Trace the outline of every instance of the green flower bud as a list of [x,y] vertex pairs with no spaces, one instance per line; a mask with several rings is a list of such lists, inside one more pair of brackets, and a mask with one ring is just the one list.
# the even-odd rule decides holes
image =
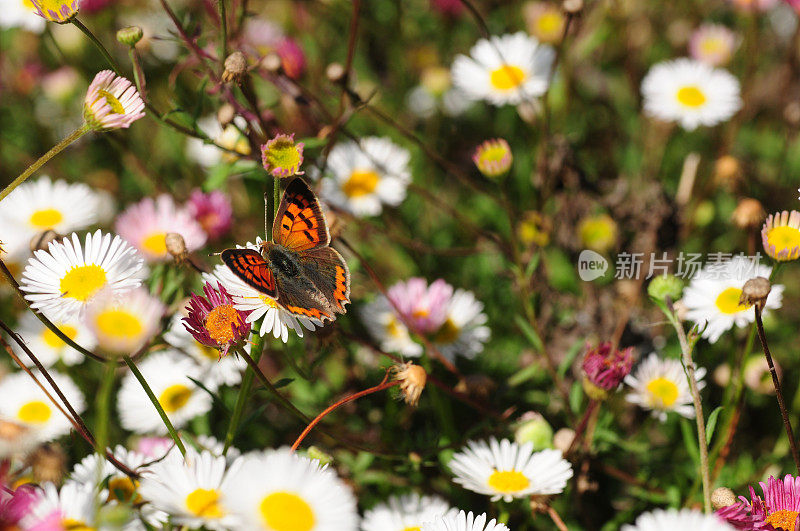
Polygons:
[[522,416],[515,431],[515,441],[520,444],[531,442],[535,451],[548,448],[552,448],[553,436],[553,429],[545,419],[540,414],[533,412],[529,412]]
[[131,26],[118,30],[117,35],[117,40],[121,43],[133,47],[142,39],[143,35],[143,31],[140,27],[136,26]]
[[662,275],[653,278],[650,282],[647,289],[649,296],[656,300],[663,301],[668,297],[673,301],[677,301],[681,296],[683,288],[683,281],[672,275]]
[[320,465],[324,466],[332,463],[334,459],[331,455],[324,452],[317,447],[312,445],[307,449],[306,456],[310,459],[315,459],[319,461]]

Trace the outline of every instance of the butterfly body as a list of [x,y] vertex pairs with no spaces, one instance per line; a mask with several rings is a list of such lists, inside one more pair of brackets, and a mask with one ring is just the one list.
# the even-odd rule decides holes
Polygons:
[[329,246],[330,238],[326,222],[317,199],[303,179],[297,178],[290,183],[285,192],[273,224],[273,242],[263,242],[260,251],[252,249],[227,249],[221,253],[222,260],[242,281],[275,300],[288,311],[294,315],[322,321],[333,320],[336,313],[345,313],[344,305],[349,303],[350,276],[347,264],[339,253]]

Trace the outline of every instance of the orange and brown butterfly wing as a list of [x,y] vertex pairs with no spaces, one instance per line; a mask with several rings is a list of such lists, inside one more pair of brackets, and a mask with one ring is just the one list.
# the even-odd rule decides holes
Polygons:
[[259,252],[251,249],[226,249],[221,254],[221,259],[235,275],[248,285],[265,294],[273,298],[277,298],[278,294],[276,281],[268,263]]
[[334,249],[330,247],[323,247],[305,252],[300,255],[300,261],[303,266],[303,271],[305,275],[322,293],[331,305],[334,311],[338,313],[345,313],[345,304],[349,303],[350,287],[350,275],[348,266],[342,256]]
[[283,279],[279,277],[277,281],[279,295],[277,300],[285,309],[296,316],[311,318],[319,321],[332,320],[335,309],[321,292],[309,279],[302,277],[297,277],[290,279]]
[[288,186],[284,194],[273,225],[273,241],[296,252],[301,252],[329,245],[330,238],[326,222],[318,200],[313,192],[302,178],[295,178]]

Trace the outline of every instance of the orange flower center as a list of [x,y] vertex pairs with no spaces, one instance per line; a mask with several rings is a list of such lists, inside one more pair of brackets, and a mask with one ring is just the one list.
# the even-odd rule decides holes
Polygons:
[[776,529],[780,529],[786,531],[795,531],[795,527],[796,521],[800,512],[797,511],[781,510],[773,512],[767,516],[765,522]]
[[211,338],[219,344],[224,344],[234,340],[234,336],[233,327],[239,326],[242,322],[238,312],[232,305],[228,304],[217,307],[208,313],[205,323],[205,327]]

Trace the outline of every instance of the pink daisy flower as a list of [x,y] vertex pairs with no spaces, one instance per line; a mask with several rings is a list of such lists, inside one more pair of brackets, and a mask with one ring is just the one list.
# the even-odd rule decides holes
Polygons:
[[156,198],[147,198],[128,207],[123,213],[119,215],[115,223],[116,231],[120,236],[142,252],[146,259],[151,262],[167,260],[168,256],[165,237],[167,233],[176,233],[181,235],[189,252],[199,249],[206,243],[206,234],[201,226],[187,209],[178,208],[171,197],[167,195],[161,195]]
[[183,319],[186,328],[199,343],[219,349],[222,355],[226,355],[231,347],[242,344],[250,333],[251,325],[247,320],[248,312],[244,312],[235,308],[232,298],[221,284],[217,283],[217,290],[207,283],[203,287],[205,297],[193,294],[187,306],[188,316]]
[[306,65],[306,60],[302,48],[298,45],[296,41],[286,36],[277,47],[276,52],[281,59],[282,68],[287,76],[292,79],[299,79],[304,72]]
[[31,512],[32,508],[40,499],[39,494],[35,487],[26,484],[14,489],[5,484],[5,480],[0,480],[0,529],[20,529],[23,518]]
[[800,528],[800,478],[788,474],[781,480],[770,475],[767,483],[759,482],[764,497],[757,496],[752,486],[750,488],[750,500],[740,495],[741,502],[719,510],[717,514],[739,529],[758,530],[773,530],[794,531]]
[[604,342],[594,348],[587,345],[588,350],[584,357],[582,367],[587,380],[594,385],[606,391],[615,390],[623,380],[631,371],[633,363],[633,347],[612,351],[611,342]]
[[453,293],[453,287],[440,278],[429,286],[424,278],[412,278],[405,282],[398,282],[388,290],[387,295],[393,306],[414,332],[425,334],[436,332],[443,325],[447,318],[448,303]]
[[97,74],[87,90],[84,105],[84,119],[94,130],[101,131],[130,127],[132,123],[144,116],[144,103],[135,87],[128,79],[118,76],[110,70],[104,70]]
[[208,193],[203,193],[200,189],[196,189],[191,192],[189,200],[186,205],[187,210],[200,225],[206,233],[209,239],[214,240],[219,238],[224,235],[229,231],[232,224],[232,215],[233,213],[230,198],[225,194],[217,189]]
[[704,24],[694,31],[689,42],[689,53],[692,58],[703,62],[713,66],[722,66],[730,62],[736,43],[736,38],[734,32],[724,26],[713,24]]

